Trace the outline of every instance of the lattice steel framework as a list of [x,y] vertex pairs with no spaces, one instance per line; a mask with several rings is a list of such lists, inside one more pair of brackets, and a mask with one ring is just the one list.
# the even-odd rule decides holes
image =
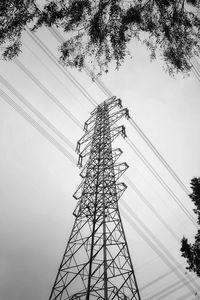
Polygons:
[[[57,275],[49,300],[53,300],[57,299],[62,300],[74,299],[83,300],[98,300],[102,299],[109,300],[141,299],[136,280],[119,211],[118,204],[119,199],[126,189],[126,184],[117,181],[129,166],[125,163],[118,163],[117,160],[122,153],[121,149],[112,149],[112,141],[121,134],[125,138],[125,130],[124,126],[120,126],[116,127],[116,122],[123,116],[129,117],[128,110],[122,107],[120,98],[112,97],[99,105],[93,111],[90,117],[85,124],[85,135],[77,142],[77,151],[79,154],[78,166],[82,167],[84,159],[88,159],[80,174],[83,179],[73,197],[79,201],[73,213],[76,219],[62,260]],[[79,152],[83,144],[83,150]]]

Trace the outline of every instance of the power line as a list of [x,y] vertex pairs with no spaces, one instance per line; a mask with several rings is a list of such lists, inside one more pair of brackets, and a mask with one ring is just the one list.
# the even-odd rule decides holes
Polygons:
[[190,192],[187,188],[182,181],[175,172],[170,166],[164,158],[159,152],[149,139],[141,129],[131,117],[129,120],[129,121],[132,126],[138,133],[141,137],[146,143],[156,156],[159,160],[165,167],[169,172],[174,179],[179,185],[187,195],[191,193]]
[[180,241],[180,239],[176,233],[172,229],[164,220],[156,210],[148,201],[144,196],[138,189],[133,182],[128,176],[124,175],[123,176],[126,182],[131,188],[145,204],[152,212],[163,225],[170,233],[175,239],[175,240]]
[[[192,295],[191,292],[188,293],[184,295],[177,299],[178,300],[183,300],[189,297],[194,295],[194,293],[197,297],[193,300],[199,300],[198,296],[198,292],[194,291],[193,291]],[[199,291],[199,289],[196,290]]]
[[2,90],[0,88],[0,94],[4,100],[6,102],[15,110],[26,120],[36,129],[40,132],[41,136],[42,135],[63,154],[74,164],[76,164],[76,160],[59,142],[55,139],[37,122],[23,109],[14,101]]
[[[67,92],[71,94],[72,97],[77,98],[70,90],[70,89],[67,88],[67,85],[62,82],[55,74],[55,72],[51,72],[53,71],[46,65],[48,64],[45,64],[41,58],[37,55],[36,54],[27,44],[27,43],[24,42],[25,47],[27,48],[30,53],[31,51],[31,53],[40,63],[40,64],[44,66],[44,67],[48,72],[48,73],[52,74],[53,77],[56,78],[56,79],[65,90],[67,90]],[[65,76],[67,75],[64,72]],[[79,100],[78,98],[77,100]],[[57,64],[56,65],[57,67]]]
[[[185,286],[185,283],[183,282],[178,281],[174,282],[170,285],[169,285],[163,289],[159,291],[156,293],[155,293],[151,296],[146,299],[149,300],[161,300],[167,296],[170,295],[184,286]],[[193,275],[193,279],[196,280],[197,278],[196,279]],[[193,292],[194,294],[194,289]],[[156,298],[157,297],[159,298]]]
[[167,192],[174,200],[181,209],[194,225],[197,229],[198,228],[196,222],[194,218],[181,202],[171,189],[164,181],[161,177],[148,161],[146,159],[140,151],[128,137],[126,140],[129,145],[131,148],[141,160],[148,169],[159,182],[162,186]]
[[[86,65],[88,64],[84,64],[84,69],[85,71],[92,79],[97,85],[104,93],[106,96],[111,97],[114,95],[108,87],[101,81],[99,77],[95,75],[93,71]],[[194,56],[193,59],[197,61],[196,62],[195,65],[188,56],[187,61],[191,64],[192,68],[192,70],[196,78],[200,81],[200,68],[198,68],[198,62]],[[62,43],[65,41],[63,37],[56,28],[49,28],[49,30],[56,39],[61,43]]]
[[159,276],[145,285],[140,288],[140,291],[142,291],[147,288],[165,278],[172,274],[175,270],[183,266],[179,265],[180,266],[176,267],[173,269]]
[[[147,200],[144,196],[138,189],[134,184],[130,178],[128,176],[124,175],[123,176],[126,182],[131,188],[145,204],[152,212],[168,231],[175,239],[178,243],[180,243],[180,239],[176,234],[172,228],[168,225],[160,215],[154,208]],[[196,286],[197,289],[200,287]],[[178,269],[178,264],[177,267]]]
[[[191,67],[191,69],[194,75],[197,79],[199,82],[200,80],[200,70],[198,64],[198,63],[195,57],[192,58],[192,59],[188,57],[187,58],[187,59]],[[194,63],[193,61],[194,58]]]
[[[104,93],[107,97],[112,97],[113,95],[113,94],[97,76],[92,71],[87,65],[85,62],[84,67],[84,69],[85,71],[97,85]],[[50,33],[55,37],[58,42],[62,43],[64,42],[64,38],[63,37],[56,28],[49,28]]]
[[200,65],[196,57],[195,56],[191,59],[194,60],[196,66],[199,72],[200,75]]
[[32,33],[31,33],[27,30],[26,32],[28,35],[38,46],[48,57],[59,69],[78,89],[89,102],[94,106],[97,104],[96,102],[90,94],[86,91],[84,87],[79,84],[79,83],[75,78],[67,69],[63,67],[59,64],[57,59],[46,46],[41,40],[39,37]]
[[74,151],[75,151],[75,148],[71,141],[63,134],[43,115],[29,102],[28,102],[26,98],[22,96],[22,94],[17,91],[5,78],[0,75],[0,80],[19,100],[33,113],[48,127],[61,139]]
[[[185,283],[189,290],[193,292],[193,288],[190,284],[179,271],[178,269],[174,268],[174,264],[177,268],[178,263],[177,262],[169,252],[169,251],[165,249],[165,248],[151,232],[146,226],[137,216],[131,208],[123,201],[123,205],[130,214],[132,217],[131,219],[129,216],[122,206],[120,208],[121,211],[126,220],[135,230],[143,239],[149,246],[161,259],[176,275],[179,279]],[[146,235],[135,222],[136,219],[137,221],[146,233]],[[162,250],[158,249],[155,245],[151,240],[154,240],[159,246]],[[170,261],[169,259],[168,257],[170,257]],[[164,251],[165,255],[163,253]],[[172,259],[173,263],[171,261]]]
[[49,91],[34,75],[26,68],[24,64],[17,59],[16,58],[14,62],[31,80],[52,100],[69,118],[78,126],[78,127],[82,129],[82,126],[80,122],[65,106]]

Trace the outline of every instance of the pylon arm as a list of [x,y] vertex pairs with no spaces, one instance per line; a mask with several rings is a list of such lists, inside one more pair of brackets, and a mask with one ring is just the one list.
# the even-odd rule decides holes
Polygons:
[[113,162],[116,162],[120,156],[121,156],[123,152],[120,148],[115,148],[117,149],[112,149],[112,152]]
[[[122,154],[124,152],[119,148],[114,149],[110,150],[112,154],[113,159],[113,163],[115,163]],[[88,166],[88,162],[87,162],[84,167],[83,166],[81,173],[80,171],[80,176],[83,178],[85,178],[87,171]]]
[[129,167],[127,163],[122,163],[118,164],[114,166],[115,178],[116,182],[118,180]]
[[[82,206],[86,205],[88,208],[89,206],[88,202],[90,202],[92,197],[91,196],[95,194],[88,191],[88,193],[84,193],[84,200],[83,198],[83,185],[79,188],[82,189],[82,190],[78,191],[78,190],[74,193],[73,197],[77,200],[78,200],[78,202],[74,211],[73,214],[76,218],[79,213],[81,208],[81,204]],[[116,198],[114,202],[118,202],[121,197],[127,188],[127,185],[123,182],[119,182],[121,183],[116,183],[116,190],[114,191],[110,190],[110,194],[109,195],[110,197],[114,197]],[[78,192],[80,193],[78,196]],[[110,202],[113,203],[113,202],[114,201]]]
[[[110,134],[111,142],[121,134],[124,139],[126,136],[125,128],[122,124],[122,126],[116,127],[110,130]],[[81,168],[83,164],[83,158],[89,156],[91,147],[92,145],[91,141],[89,140],[88,144],[85,147],[81,152],[79,155],[78,161],[77,165]],[[78,147],[78,151],[80,151],[80,147],[81,145],[78,141],[77,145]],[[103,145],[102,146],[103,148]]]
[[110,119],[110,126],[112,126],[120,119],[124,116],[127,118],[130,118],[128,109],[126,108],[123,109],[119,111],[115,112],[111,115],[110,116],[109,121]]
[[[121,101],[119,98],[118,100],[116,96],[112,96],[112,97],[106,100],[108,107],[108,109],[112,108],[113,105],[113,107],[116,106],[119,102],[120,104],[119,100]],[[102,103],[94,109],[91,113],[91,115],[93,115],[97,113],[98,107],[102,106],[104,104]]]
[[127,188],[127,185],[123,182],[116,184],[116,187],[118,199],[119,201],[119,197],[120,199],[123,193],[124,193]]
[[116,127],[110,130],[111,138],[111,142],[117,137],[121,134],[123,138],[127,137],[126,134],[125,128],[123,124],[122,126]]
[[[96,117],[97,116],[93,115],[85,122],[84,129],[86,132],[82,138],[77,142],[76,152],[79,152],[81,144],[82,144],[90,140],[91,140],[91,136],[93,135],[94,129],[94,125],[88,130],[88,125],[96,121]],[[126,108],[124,108],[120,110],[111,114],[109,118],[111,130],[112,130],[112,126],[120,119],[124,116],[127,118],[130,118],[128,109]]]
[[[94,183],[96,178],[93,173],[95,173],[90,170],[87,175],[87,182],[84,180],[81,182],[76,191],[73,195],[73,197],[77,200],[86,195],[90,195],[95,192],[93,192],[91,194],[91,190],[93,191],[93,189]],[[128,164],[124,162],[125,163],[112,164],[106,169],[107,176],[112,176],[114,169],[115,179],[115,184],[117,181],[129,167]],[[98,183],[100,186],[102,181],[103,183],[103,177],[99,176],[99,183]],[[100,167],[103,168],[103,167],[104,166]],[[87,186],[87,188],[84,187]]]
[[93,127],[89,129],[93,129],[95,125],[95,124],[93,124],[94,123],[95,123],[96,119],[96,115],[93,115],[85,122],[84,127],[84,131],[88,132],[86,131],[88,131],[88,127],[91,123],[92,124],[94,125],[93,126]]
[[80,152],[80,148],[82,144],[86,142],[91,141],[91,138],[93,134],[93,129],[90,129],[90,130],[86,132],[86,133],[77,143],[76,152],[78,153]]

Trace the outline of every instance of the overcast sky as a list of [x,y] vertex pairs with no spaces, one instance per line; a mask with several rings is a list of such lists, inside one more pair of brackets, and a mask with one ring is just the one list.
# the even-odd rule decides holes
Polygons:
[[[51,122],[75,146],[78,139],[83,135],[83,131],[51,99],[58,99],[83,126],[94,106],[57,66],[48,57],[29,36],[25,35],[23,53],[19,58],[21,64],[14,62],[0,62],[0,74],[4,79],[0,78],[0,88],[7,96],[0,94],[0,198],[1,203],[0,216],[1,223],[0,230],[1,243],[0,258],[0,300],[39,300],[48,299],[74,220],[72,213],[77,203],[72,196],[81,180],[78,167],[62,153],[64,148],[77,160],[76,153],[67,145],[32,112],[21,102],[23,97]],[[126,141],[119,137],[114,146],[122,148],[123,154],[120,159],[127,162],[130,167],[126,174],[142,195],[141,197],[129,186],[120,202],[122,217],[138,284],[141,291],[142,300],[167,300],[200,299],[200,280],[184,269],[186,265],[180,254],[180,241],[183,235],[187,236],[191,241],[197,229],[180,207],[155,178]],[[128,108],[133,119],[169,164],[189,190],[190,180],[195,176],[200,176],[200,117],[200,83],[193,74],[185,79],[181,74],[173,78],[163,71],[162,64],[159,60],[150,63],[148,54],[141,44],[131,44],[134,49],[132,59],[127,59],[119,72],[113,67],[107,75],[101,78],[112,94],[122,99],[123,106]],[[155,156],[128,121],[124,118],[118,124],[125,124],[128,136],[166,183],[175,196],[193,216],[191,201]],[[98,104],[107,98],[104,92],[83,72],[69,70]],[[57,57],[58,43],[48,31],[44,29],[38,35],[49,49]],[[48,95],[27,74],[22,70],[24,65],[48,91]],[[5,85],[5,80],[20,93],[21,101]],[[29,115],[21,111],[19,106]]]

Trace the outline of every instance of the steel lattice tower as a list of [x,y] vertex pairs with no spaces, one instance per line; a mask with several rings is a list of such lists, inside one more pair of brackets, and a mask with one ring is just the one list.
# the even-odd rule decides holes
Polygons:
[[[120,215],[118,205],[118,201],[126,188],[126,184],[117,181],[129,166],[125,163],[118,163],[117,160],[122,153],[121,149],[112,149],[112,141],[121,134],[125,138],[125,130],[124,126],[115,126],[116,122],[123,116],[129,117],[127,109],[122,107],[120,98],[112,97],[99,105],[93,111],[90,118],[85,122],[85,135],[77,142],[77,151],[79,155],[78,165],[81,167],[84,160],[88,157],[87,161],[81,172],[82,182],[75,193],[74,198],[78,200],[77,205],[74,211],[75,221],[63,258],[61,262],[53,288],[49,299],[53,300],[57,299],[62,300],[74,299],[83,300],[109,299],[118,300],[132,299],[141,300],[134,272]],[[80,153],[80,148],[84,144],[83,150]]]

